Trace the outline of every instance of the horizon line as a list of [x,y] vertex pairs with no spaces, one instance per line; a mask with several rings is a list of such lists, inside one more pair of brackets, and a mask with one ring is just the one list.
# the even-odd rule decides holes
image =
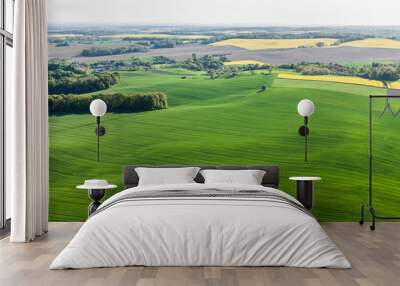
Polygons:
[[387,27],[400,28],[400,24],[393,25],[385,24],[347,24],[343,25],[335,24],[280,24],[250,23],[246,24],[222,23],[210,24],[188,23],[129,23],[103,22],[105,23],[97,22],[78,22],[74,23],[70,22],[52,22],[48,21],[48,26],[92,26],[102,24],[108,26],[126,26],[153,27],[207,27],[234,27],[238,28],[242,27],[251,28],[289,27],[298,28],[327,27]]

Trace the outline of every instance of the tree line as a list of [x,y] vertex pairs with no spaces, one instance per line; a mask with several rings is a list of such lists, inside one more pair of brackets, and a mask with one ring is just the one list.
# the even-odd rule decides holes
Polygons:
[[196,71],[206,71],[212,80],[223,76],[227,78],[232,78],[240,74],[240,72],[245,71],[266,70],[271,71],[273,67],[271,65],[261,64],[253,64],[235,65],[231,65],[225,66],[224,63],[228,61],[226,55],[206,55],[199,57],[194,53],[193,53],[191,58],[189,58],[180,63],[176,63],[176,67],[178,67]]
[[176,61],[163,56],[154,56],[145,60],[135,57],[131,57],[130,59],[124,60],[116,60],[110,59],[108,60],[98,61],[90,63],[90,67],[94,70],[98,72],[108,71],[115,70],[125,70],[134,71],[142,69],[146,70],[150,69],[154,65],[176,64]]
[[240,75],[241,72],[246,71],[250,71],[251,75],[254,75],[256,70],[264,70],[268,73],[265,74],[271,74],[273,67],[272,65],[264,64],[260,64],[255,64],[232,65],[225,66],[221,69],[217,70],[209,70],[208,73],[209,77],[210,75],[210,79],[214,79],[223,77],[228,79],[233,78],[239,75]]
[[117,83],[119,79],[119,74],[116,72],[96,72],[87,65],[83,64],[73,63],[65,61],[58,61],[50,61],[48,65],[48,90],[49,94],[68,94],[70,93],[79,94],[97,91],[106,89]]
[[396,81],[400,79],[400,65],[390,64],[373,63],[372,65],[366,66],[361,67],[358,72],[359,76],[367,78],[379,80],[384,81]]
[[343,65],[335,63],[301,63],[297,64],[280,65],[279,68],[284,68],[294,69],[298,72],[304,75],[337,75],[352,76],[356,76],[369,79],[383,81],[396,81],[400,79],[400,65],[396,64],[373,63],[368,65],[364,65],[359,67],[355,66],[347,65]]
[[67,114],[88,113],[90,104],[94,99],[102,99],[107,105],[107,110],[111,112],[125,112],[129,113],[134,112],[139,112],[163,109],[168,108],[167,95],[161,92],[147,92],[149,93],[133,94],[124,94],[120,93],[106,94],[82,95],[50,95],[48,99],[49,114]]
[[185,68],[190,70],[199,71],[217,70],[222,69],[224,66],[224,62],[227,61],[227,57],[224,55],[205,55],[201,57],[196,57],[198,56],[194,53],[193,53],[191,58],[189,58],[183,61],[180,65],[180,67]]
[[148,48],[146,46],[135,44],[136,45],[131,45],[127,47],[118,47],[114,48],[110,47],[94,47],[86,48],[81,51],[80,56],[85,57],[92,57],[103,56],[116,55],[132,53],[147,52]]
[[180,45],[184,43],[184,41],[183,40],[173,39],[169,39],[149,38],[144,38],[130,37],[126,37],[122,39],[130,43],[134,42],[136,44],[140,45],[145,46],[152,49],[169,48],[174,48],[178,45]]

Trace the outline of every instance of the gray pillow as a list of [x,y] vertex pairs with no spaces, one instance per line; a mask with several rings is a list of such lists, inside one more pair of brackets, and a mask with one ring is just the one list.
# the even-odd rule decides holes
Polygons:
[[202,176],[203,176],[205,180],[205,184],[217,183],[236,184],[259,185],[261,185],[264,176],[266,172],[261,170],[225,170],[205,169],[200,172]]
[[138,186],[160,185],[173,184],[180,184],[195,183],[194,179],[198,173],[200,169],[199,167],[193,167],[171,168],[156,168],[138,167],[134,169],[138,175],[139,179]]

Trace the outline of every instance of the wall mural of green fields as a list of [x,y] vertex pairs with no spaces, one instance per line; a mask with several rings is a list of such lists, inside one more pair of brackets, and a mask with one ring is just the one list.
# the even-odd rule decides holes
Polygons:
[[[367,199],[368,177],[368,94],[386,94],[388,89],[396,89],[399,85],[400,40],[400,30],[375,29],[325,28],[310,33],[306,28],[296,33],[290,28],[276,30],[265,27],[263,31],[246,27],[246,36],[241,35],[243,28],[227,33],[223,28],[203,29],[176,28],[173,32],[162,27],[123,29],[114,26],[102,32],[93,28],[49,26],[50,151],[50,221],[84,221],[87,217],[88,196],[86,192],[74,188],[86,179],[102,178],[121,186],[107,196],[122,190],[122,166],[128,164],[161,165],[165,164],[192,165],[279,165],[281,169],[281,190],[294,195],[295,187],[288,177],[298,175],[322,176],[322,181],[317,184],[313,214],[321,221],[358,221],[360,204]],[[381,215],[395,215],[400,203],[398,177],[400,173],[399,120],[388,114],[379,119],[384,102],[374,104],[375,128],[375,204]],[[95,118],[89,113],[89,102],[100,95],[108,101],[110,110],[102,119],[102,124],[108,132],[101,140],[101,162],[96,162]],[[303,119],[297,114],[297,103],[306,97],[315,103],[316,111],[310,119],[309,162],[304,164],[303,151],[303,138],[297,134]],[[154,94],[165,95],[166,104],[147,104],[145,99],[134,101],[129,98]],[[296,34],[296,49],[284,39]],[[277,38],[282,47],[270,48],[271,40]],[[301,38],[302,32],[311,46],[303,46]],[[400,102],[392,101],[392,107],[396,112],[400,107]],[[246,39],[245,43],[233,39]]]

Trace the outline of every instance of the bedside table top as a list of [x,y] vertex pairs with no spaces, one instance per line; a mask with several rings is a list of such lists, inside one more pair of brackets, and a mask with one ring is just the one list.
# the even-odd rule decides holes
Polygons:
[[317,177],[303,176],[299,176],[297,177],[289,177],[289,180],[300,181],[317,181],[321,180],[321,177]]
[[117,188],[117,185],[98,186],[79,185],[75,188],[79,189],[94,190],[99,189],[104,190]]

